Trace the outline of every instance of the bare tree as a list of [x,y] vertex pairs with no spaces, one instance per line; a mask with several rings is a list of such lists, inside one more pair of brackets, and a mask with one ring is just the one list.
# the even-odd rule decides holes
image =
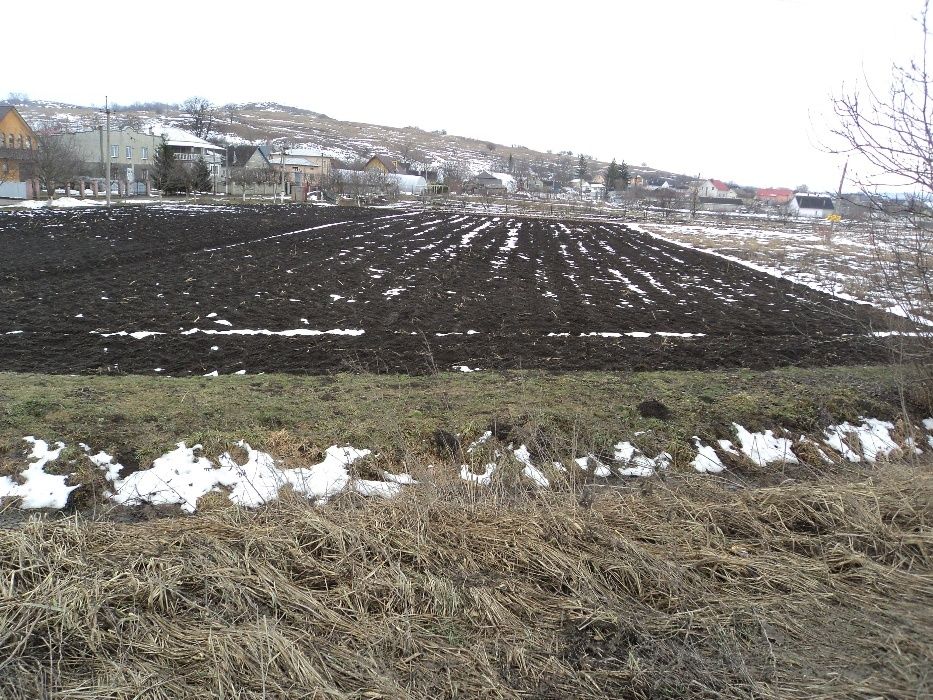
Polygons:
[[[892,311],[926,327],[933,318],[933,183],[933,89],[928,64],[928,22],[929,0],[924,0],[917,20],[921,31],[919,56],[905,65],[893,65],[891,83],[883,87],[867,83],[845,90],[831,102],[838,122],[832,130],[837,145],[829,150],[849,157],[850,182],[860,191],[858,199],[867,205],[870,213],[869,226],[874,263],[870,281],[877,292],[886,297]],[[933,400],[933,335],[922,331],[919,338],[895,338],[892,344],[901,367],[907,369],[905,389],[929,406]]]
[[[920,56],[905,66],[894,65],[891,83],[884,90],[868,84],[848,91],[833,100],[833,107],[839,123],[832,132],[843,145],[834,151],[853,157],[853,181],[876,216],[873,239],[882,283],[903,315],[932,317],[933,277],[931,234],[933,227],[933,108],[933,87],[928,66],[928,18],[929,0],[925,0],[918,20],[922,33]],[[892,198],[890,192],[899,190],[904,194]]]
[[444,163],[442,170],[444,183],[446,184],[451,192],[460,192],[465,182],[471,177],[472,173],[469,167],[465,162],[457,160],[452,160]]
[[28,169],[32,177],[39,181],[40,185],[46,189],[49,200],[53,199],[56,187],[70,183],[80,174],[83,162],[82,155],[75,142],[74,136],[70,134],[63,134],[46,131],[40,131],[37,135],[37,148],[33,150]]
[[180,105],[180,109],[186,116],[187,124],[189,128],[196,136],[206,139],[211,132],[215,115],[215,109],[213,104],[205,97],[194,96],[187,99]]

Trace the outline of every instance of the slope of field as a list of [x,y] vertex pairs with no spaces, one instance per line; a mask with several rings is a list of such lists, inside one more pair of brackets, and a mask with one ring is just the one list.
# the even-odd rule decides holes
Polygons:
[[449,369],[538,368],[558,370],[744,367],[854,363],[881,357],[865,329],[887,322],[880,314],[709,255],[655,239],[617,223],[559,221],[387,210],[159,206],[113,210],[10,212],[0,215],[0,236],[8,265],[0,272],[0,369],[17,371],[186,373],[274,371],[316,373],[347,369],[417,373]]

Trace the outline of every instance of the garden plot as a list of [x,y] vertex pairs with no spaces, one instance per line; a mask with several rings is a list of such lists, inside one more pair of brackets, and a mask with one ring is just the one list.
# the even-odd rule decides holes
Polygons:
[[0,245],[5,259],[0,274],[0,370],[64,373],[163,373],[168,375],[276,372],[323,373],[344,370],[419,373],[468,368],[608,369],[612,370],[834,364],[872,361],[882,356],[864,329],[870,323],[886,329],[889,316],[696,250],[686,249],[619,223],[545,220],[398,210],[289,207],[169,207],[0,213]]
[[[827,222],[775,221],[759,218],[750,218],[744,221],[681,223],[656,223],[640,225],[643,229],[667,240],[702,250],[710,251],[729,259],[751,265],[774,276],[782,277],[841,298],[866,302],[897,315],[915,315],[933,323],[928,309],[904,309],[902,301],[892,299],[885,283],[883,268],[891,264],[893,252],[883,241],[898,235],[894,230],[880,230],[876,245],[872,245],[869,228],[857,223],[831,225]],[[924,298],[919,278],[911,281],[909,268],[903,282],[916,298]],[[933,247],[926,254],[933,254]]]

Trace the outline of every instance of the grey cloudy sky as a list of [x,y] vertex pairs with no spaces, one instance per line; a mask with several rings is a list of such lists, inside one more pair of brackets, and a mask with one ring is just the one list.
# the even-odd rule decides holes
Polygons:
[[437,2],[200,2],[119,3],[119,11],[88,4],[51,0],[40,5],[44,19],[31,30],[4,33],[5,55],[21,57],[21,71],[3,75],[7,91],[25,92],[33,98],[99,105],[106,93],[119,104],[153,100],[177,102],[197,93],[219,103],[268,100],[312,109],[340,119],[431,129],[541,149],[568,150],[752,185],[836,187],[842,163],[818,148],[830,119],[830,95],[865,75],[884,82],[892,62],[918,54],[921,34],[912,22],[921,0],[766,0],[562,2]]

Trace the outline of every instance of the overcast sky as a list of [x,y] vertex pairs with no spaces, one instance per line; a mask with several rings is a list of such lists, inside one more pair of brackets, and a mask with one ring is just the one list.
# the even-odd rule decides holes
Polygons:
[[890,73],[890,63],[918,53],[921,36],[913,21],[921,0],[775,0],[527,2],[510,1],[426,2],[208,2],[119,3],[118,11],[99,5],[51,0],[40,4],[43,19],[28,30],[4,32],[4,55],[17,57],[18,71],[5,71],[0,90],[23,92],[33,98],[102,105],[104,95],[121,104],[151,100],[178,102],[196,93],[218,103],[268,100],[308,108],[341,119],[431,129],[545,150],[564,150],[753,185],[835,189],[843,163],[818,147],[828,128],[831,95],[866,74],[882,82]]

